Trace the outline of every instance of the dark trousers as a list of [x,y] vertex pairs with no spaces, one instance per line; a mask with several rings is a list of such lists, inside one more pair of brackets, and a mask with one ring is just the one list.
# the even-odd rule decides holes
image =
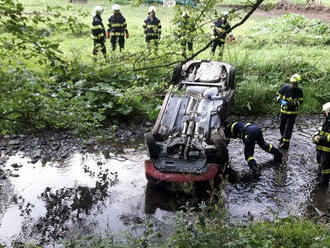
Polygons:
[[155,42],[153,43],[158,44],[159,37],[157,36],[148,36],[148,34],[145,38],[146,43],[150,43],[153,39],[154,41]]
[[116,48],[116,45],[118,39],[119,46],[120,48],[120,52],[123,48],[124,50],[125,40],[124,36],[113,36],[115,35],[111,36],[110,42],[111,42],[113,52]]
[[295,114],[287,114],[281,113],[280,116],[280,132],[282,139],[283,142],[285,142],[289,143],[291,138],[296,116]]
[[246,128],[246,135],[243,139],[244,145],[245,145],[244,150],[245,159],[248,161],[248,165],[251,166],[257,165],[256,164],[255,158],[251,159],[254,155],[255,143],[257,143],[261,149],[271,154],[275,155],[280,153],[279,150],[272,145],[268,143],[265,142],[263,135],[260,129],[257,125],[253,124],[252,124],[247,127]]
[[224,45],[224,41],[219,39],[217,39],[213,41],[212,48],[211,50],[214,55],[215,52],[218,45],[220,50],[219,52],[219,55],[222,56],[223,52]]
[[106,53],[106,48],[104,40],[103,39],[101,40],[94,40],[94,42],[93,55],[97,55],[99,51],[100,49],[102,53],[105,57]]
[[330,178],[330,154],[329,152],[321,151],[317,151],[317,161],[320,167],[321,174],[325,177]]
[[183,41],[182,40],[181,45],[184,51],[185,50],[187,46],[188,50],[188,51],[192,51],[193,49],[193,42],[191,41]]

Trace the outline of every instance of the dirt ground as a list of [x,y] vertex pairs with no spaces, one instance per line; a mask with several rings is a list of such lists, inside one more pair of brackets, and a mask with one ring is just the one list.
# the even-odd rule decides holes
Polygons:
[[303,15],[308,18],[313,18],[322,20],[328,23],[330,23],[330,8],[319,4],[319,1],[311,1],[309,5],[304,6],[295,4],[289,1],[283,0],[282,1],[277,3],[273,9],[267,11],[260,9],[257,10],[257,14],[265,16],[270,16],[275,17],[280,16],[287,13],[296,13],[302,15]]

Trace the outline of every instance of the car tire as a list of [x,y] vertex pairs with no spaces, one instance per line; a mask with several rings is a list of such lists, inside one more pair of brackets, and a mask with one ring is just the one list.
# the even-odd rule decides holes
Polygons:
[[157,159],[159,156],[159,150],[154,137],[151,133],[146,133],[144,137],[146,146],[147,146],[147,155],[148,155],[150,159]]
[[233,89],[237,88],[235,86],[235,69],[236,71],[235,67],[231,66],[232,67],[229,67],[228,77],[228,81],[227,88],[229,89]]
[[216,159],[222,168],[221,169],[224,174],[225,170],[225,169],[229,160],[228,149],[227,151],[226,143],[224,137],[224,135],[216,134],[211,137],[212,141],[216,149],[216,153],[215,155]]

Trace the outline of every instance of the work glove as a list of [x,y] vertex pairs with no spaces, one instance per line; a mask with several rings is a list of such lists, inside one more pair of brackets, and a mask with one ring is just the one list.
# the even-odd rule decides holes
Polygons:
[[280,101],[281,105],[285,106],[289,104],[286,100],[281,99]]
[[111,35],[110,36],[110,32],[107,32],[106,35],[107,38],[109,39]]
[[129,33],[126,33],[126,39],[130,38],[129,37]]

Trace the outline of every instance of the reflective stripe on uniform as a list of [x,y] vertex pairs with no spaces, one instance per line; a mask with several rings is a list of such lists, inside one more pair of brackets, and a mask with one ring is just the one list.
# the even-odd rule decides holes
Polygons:
[[234,136],[234,126],[239,122],[234,122],[231,126],[231,132],[233,138]]
[[297,111],[290,111],[282,110],[281,108],[281,113],[290,114],[296,114],[299,112]]
[[321,170],[322,174],[330,174],[330,169],[324,169],[326,170]]
[[115,36],[124,36],[124,32],[110,32],[110,35]]
[[156,37],[160,35],[157,33],[146,33],[146,36],[149,36]]
[[320,146],[321,145],[316,145],[316,150],[318,150],[326,152],[330,152],[330,147]]
[[249,157],[246,161],[248,162],[252,160],[255,160],[253,156]]
[[219,40],[220,41],[224,42],[225,40],[226,39],[222,38],[221,39],[217,37],[219,36],[214,36],[214,38]]
[[101,25],[92,25],[91,29],[102,29],[103,31],[103,26]]
[[271,143],[269,146],[268,152],[270,152],[272,150],[273,146]]
[[103,38],[104,36],[104,34],[102,33],[98,35],[96,35],[96,36],[91,34],[91,38],[94,40]]
[[283,142],[290,142],[290,139],[283,138]]
[[127,24],[125,23],[114,23],[109,25],[112,27],[123,27]]
[[321,136],[325,135],[330,136],[330,133],[328,132],[322,131],[321,129],[320,134]]

